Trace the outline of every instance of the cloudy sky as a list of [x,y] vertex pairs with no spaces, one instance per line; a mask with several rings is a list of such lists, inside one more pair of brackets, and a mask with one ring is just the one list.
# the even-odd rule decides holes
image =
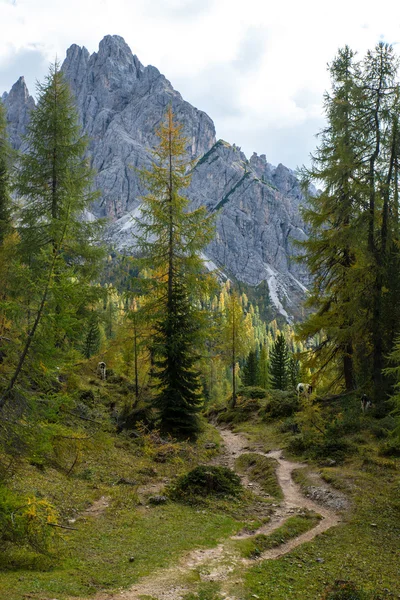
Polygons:
[[144,65],[152,64],[162,72],[189,102],[208,113],[215,122],[218,137],[237,144],[249,157],[255,150],[258,154],[265,153],[272,164],[283,163],[293,168],[307,162],[316,144],[315,134],[323,125],[322,97],[329,84],[326,68],[340,46],[348,44],[362,55],[381,40],[398,46],[400,40],[400,3],[393,0],[382,0],[378,3],[367,0],[273,0],[0,0],[0,93],[7,91],[20,75],[24,75],[32,94],[37,79],[42,80],[50,62],[57,57],[63,61],[67,48],[73,43],[86,46],[90,52],[97,51],[99,41],[107,34],[121,35]]

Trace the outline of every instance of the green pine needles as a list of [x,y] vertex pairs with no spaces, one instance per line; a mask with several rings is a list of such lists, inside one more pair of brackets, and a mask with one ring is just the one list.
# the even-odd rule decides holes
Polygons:
[[189,200],[179,193],[190,183],[189,170],[192,164],[188,159],[186,150],[188,142],[182,133],[182,125],[176,123],[171,108],[168,108],[165,121],[158,130],[159,145],[154,152],[154,161],[151,170],[142,171],[141,175],[149,192],[143,199],[137,244],[142,256],[139,262],[150,276],[152,292],[144,309],[154,333],[150,348],[152,359],[151,379],[155,395],[151,404],[158,410],[160,428],[177,436],[192,436],[199,430],[198,414],[202,405],[202,397],[199,373],[196,367],[204,326],[198,300],[208,281],[200,254],[203,247],[213,238],[213,220],[207,215],[204,206],[192,212],[188,210]]
[[50,366],[59,364],[66,352],[81,344],[82,324],[87,308],[99,295],[98,287],[92,285],[103,251],[95,244],[101,224],[84,222],[81,215],[98,194],[92,192],[93,174],[84,156],[87,144],[86,138],[82,136],[71,92],[56,64],[50,68],[50,72],[44,84],[38,86],[39,96],[37,108],[32,112],[27,134],[28,152],[20,157],[14,189],[20,200],[21,209],[14,206],[18,224],[18,238],[16,245],[19,267],[23,271],[24,286],[20,293],[20,312],[14,322],[17,355],[8,368],[8,380],[0,396],[0,409],[9,400],[28,363],[29,376],[44,363]]
[[270,371],[273,389],[287,390],[289,381],[289,361],[290,361],[288,348],[283,334],[279,334],[272,348],[270,356]]

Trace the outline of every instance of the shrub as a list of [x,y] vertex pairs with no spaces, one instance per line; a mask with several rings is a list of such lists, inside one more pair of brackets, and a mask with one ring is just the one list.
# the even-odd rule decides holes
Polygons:
[[347,581],[336,581],[333,586],[329,586],[325,591],[320,600],[363,600],[367,597],[364,592],[357,587],[353,582]]
[[253,386],[244,386],[239,389],[238,394],[244,398],[261,399],[265,398],[267,396],[267,392],[264,388]]
[[379,452],[381,456],[394,457],[400,457],[400,440],[399,438],[395,438],[393,437],[386,442],[380,450],[380,452]]
[[343,460],[354,452],[355,447],[346,440],[339,437],[336,438],[328,436],[321,440],[321,442],[315,446],[310,454],[313,458],[320,459],[330,458],[334,459],[338,462],[343,462]]
[[279,424],[279,431],[282,433],[289,433],[296,434],[300,433],[300,430],[298,424],[295,419],[296,418],[290,417],[289,417],[285,419]]
[[388,437],[394,430],[396,426],[396,422],[394,418],[390,416],[386,416],[381,419],[371,422],[369,429],[374,436],[378,439],[382,439]]
[[118,425],[117,429],[118,433],[124,430],[138,430],[140,423],[145,425],[147,428],[152,429],[155,425],[155,421],[156,417],[153,410],[150,406],[146,405],[144,406],[132,408],[126,405],[118,416]]
[[219,466],[198,466],[186,474],[179,477],[175,483],[169,489],[169,494],[172,498],[180,500],[192,500],[197,497],[212,496],[238,496],[242,490],[240,479],[231,469]]
[[39,499],[35,497],[23,498],[17,496],[1,485],[0,490],[0,544],[4,549],[8,545],[14,545],[22,547],[29,547],[38,552],[43,553],[47,553],[51,548],[52,542],[55,536],[55,528],[51,526],[57,523],[58,517],[56,510],[46,499]]
[[251,414],[260,411],[260,404],[258,398],[247,398],[238,396],[237,403],[234,408],[226,408],[212,414],[216,419],[218,423],[239,423],[248,420]]
[[302,433],[294,435],[288,442],[287,448],[289,452],[296,455],[300,455],[304,453],[310,446],[304,435]]
[[272,390],[268,392],[266,407],[265,406],[264,415],[266,419],[272,419],[291,416],[301,407],[298,398],[292,392],[277,390]]

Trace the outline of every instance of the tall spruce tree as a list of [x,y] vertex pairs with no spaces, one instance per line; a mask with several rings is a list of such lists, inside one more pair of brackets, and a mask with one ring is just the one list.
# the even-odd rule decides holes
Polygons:
[[188,210],[189,200],[179,192],[189,185],[191,161],[187,157],[188,140],[183,136],[182,125],[176,122],[170,106],[164,120],[157,132],[159,143],[153,153],[154,160],[151,169],[142,171],[142,178],[149,193],[142,199],[141,218],[138,222],[139,234],[136,241],[143,256],[140,265],[152,273],[152,300],[146,304],[154,330],[151,348],[153,367],[151,375],[156,394],[152,403],[158,410],[161,429],[177,435],[193,435],[198,431],[199,423],[198,415],[202,402],[199,374],[196,368],[202,328],[200,311],[195,302],[206,279],[201,253],[202,248],[211,240],[213,232],[213,220],[207,216],[204,207],[192,211]]
[[270,375],[273,389],[286,390],[288,385],[289,375],[289,351],[284,337],[282,333],[280,333],[277,338],[271,350],[270,357]]
[[[85,313],[81,308],[91,303],[99,290],[90,284],[98,264],[97,258],[103,253],[94,243],[99,228],[98,223],[87,223],[82,218],[82,214],[96,196],[92,191],[92,173],[84,156],[87,142],[81,133],[77,114],[69,88],[57,66],[53,65],[44,84],[38,84],[39,99],[36,109],[32,112],[27,136],[28,152],[21,156],[15,190],[23,201],[19,216],[20,256],[25,266],[25,301],[27,308],[27,322],[19,335],[20,350],[16,364],[11,370],[8,382],[0,398],[0,408],[9,400],[24,368],[26,361],[30,357],[30,372],[33,367],[32,360],[50,363],[55,360],[64,347],[79,340],[81,336],[81,316]],[[30,352],[32,344],[35,348],[35,353]]]

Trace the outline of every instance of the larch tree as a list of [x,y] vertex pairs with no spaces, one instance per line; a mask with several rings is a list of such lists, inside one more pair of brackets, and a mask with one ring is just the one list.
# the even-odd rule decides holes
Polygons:
[[[304,211],[304,216],[311,228],[309,239],[303,245],[305,252],[303,257],[313,277],[313,284],[308,304],[316,311],[298,328],[303,338],[312,337],[322,330],[326,332],[320,344],[313,352],[313,366],[323,372],[328,366],[337,365],[337,380],[343,381],[346,389],[351,390],[355,384],[353,360],[355,331],[354,304],[354,274],[356,231],[361,219],[360,190],[354,182],[361,163],[360,148],[360,138],[357,131],[357,121],[360,99],[360,91],[357,85],[358,67],[354,61],[354,54],[347,46],[341,50],[329,68],[332,85],[331,93],[325,95],[325,108],[328,124],[319,136],[320,142],[309,169],[303,169],[303,184],[309,199],[308,207]],[[324,189],[316,195],[309,194],[310,182],[323,181]]]
[[5,237],[10,230],[11,216],[10,178],[10,149],[7,136],[6,125],[5,110],[0,100],[0,247],[3,245]]
[[0,288],[0,363],[3,361],[6,351],[3,347],[8,345],[10,340],[7,336],[9,328],[9,316],[13,312],[10,300],[10,287],[13,280],[15,281],[16,267],[15,247],[17,241],[15,235],[12,235],[13,230],[12,225],[12,203],[10,191],[11,181],[11,150],[8,141],[6,126],[5,110],[0,100],[0,279],[1,283]]
[[381,43],[362,60],[356,61],[354,53],[347,47],[340,50],[330,69],[333,90],[324,98],[328,126],[321,132],[320,143],[309,170],[303,170],[306,190],[311,182],[323,186],[320,194],[310,194],[309,206],[303,213],[311,228],[309,240],[304,243],[306,264],[314,278],[309,303],[317,311],[298,327],[303,339],[319,339],[308,365],[328,374],[332,384],[349,391],[355,387],[369,389],[380,411],[384,412],[384,401],[392,383],[385,373],[387,358],[399,333],[400,311],[397,299],[400,289],[398,185],[399,151],[398,115],[400,94],[397,79],[398,61],[391,46]]
[[[10,399],[23,371],[27,360],[43,361],[51,366],[63,348],[80,340],[82,308],[90,304],[97,295],[97,288],[91,285],[102,251],[95,243],[100,224],[86,222],[81,216],[97,195],[92,192],[93,175],[84,156],[87,144],[86,138],[82,136],[73,99],[69,88],[57,65],[52,66],[44,84],[38,84],[39,97],[36,109],[32,111],[27,135],[28,151],[20,159],[15,190],[22,202],[19,217],[18,229],[20,238],[19,251],[21,260],[25,267],[25,303],[27,307],[26,326],[21,329],[18,358],[0,398],[0,409]],[[31,352],[31,346],[35,346],[35,353]]]
[[254,337],[252,329],[251,320],[244,315],[241,302],[237,292],[233,291],[228,297],[225,302],[225,321],[222,328],[222,345],[224,354],[231,369],[232,379],[232,395],[230,404],[233,409],[236,405],[237,397],[237,363],[239,359],[245,357],[254,343]]
[[152,299],[145,306],[151,317],[153,332],[151,344],[152,368],[151,376],[155,393],[152,403],[158,412],[161,429],[180,436],[195,435],[199,427],[198,415],[202,404],[201,386],[197,367],[202,330],[201,312],[197,300],[206,280],[201,251],[211,239],[214,231],[213,219],[207,215],[204,207],[190,212],[188,199],[180,192],[190,184],[190,170],[192,163],[187,156],[188,141],[183,134],[183,126],[176,122],[170,106],[166,118],[157,131],[159,143],[153,152],[152,168],[141,172],[142,179],[148,192],[143,198],[136,242],[142,257],[139,262],[142,268],[151,273]]

